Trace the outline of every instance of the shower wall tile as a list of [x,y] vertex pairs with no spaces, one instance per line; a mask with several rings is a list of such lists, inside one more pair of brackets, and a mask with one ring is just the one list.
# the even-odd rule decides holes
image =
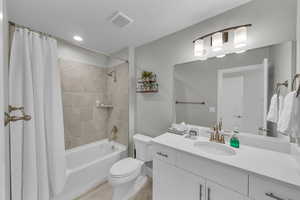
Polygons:
[[107,79],[107,98],[109,102],[111,102],[114,107],[108,111],[108,135],[112,131],[113,126],[117,126],[118,130],[117,138],[117,142],[122,143],[120,144],[128,145],[129,129],[129,99],[128,92],[129,88],[128,83],[128,64],[124,63],[111,68],[106,69],[109,71],[115,70],[116,72],[117,81],[115,82],[111,79]]
[[64,113],[65,139],[65,145],[66,149],[72,148],[106,138],[107,138],[107,125],[108,115],[107,110],[96,108],[96,101],[98,100],[103,103],[107,103],[107,82],[106,69],[95,66],[72,61],[60,59],[59,63],[61,75],[62,92]]
[[[126,63],[114,67],[106,68],[102,68],[95,66],[67,60],[60,59],[59,63],[61,75],[62,93],[64,113],[65,139],[65,145],[66,149],[72,148],[107,138],[111,131],[113,126],[117,126],[118,130],[117,141],[125,145],[128,145],[128,90],[128,64]],[[108,109],[96,108],[96,101],[98,100],[105,104],[112,104],[114,109]],[[116,71],[117,82],[114,82],[112,77],[107,76],[107,73],[112,71]]]
[[89,107],[84,107],[80,108],[80,121],[83,122],[89,121],[93,120],[93,107],[91,106]]

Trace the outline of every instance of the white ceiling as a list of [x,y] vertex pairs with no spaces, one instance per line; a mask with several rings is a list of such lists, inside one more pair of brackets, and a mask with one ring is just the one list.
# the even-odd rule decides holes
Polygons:
[[[180,30],[208,18],[240,5],[250,0],[8,0],[8,10],[9,20],[32,28],[36,30],[43,31],[67,40],[72,40],[73,35],[77,34],[83,37],[83,46],[100,51],[109,53],[114,52],[128,46],[138,46],[157,39]],[[121,11],[134,20],[129,26],[122,28],[117,27],[109,22],[109,18],[117,11]]]

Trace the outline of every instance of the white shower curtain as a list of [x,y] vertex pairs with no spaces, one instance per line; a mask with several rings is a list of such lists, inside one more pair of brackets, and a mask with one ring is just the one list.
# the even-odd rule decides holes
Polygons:
[[[20,121],[10,123],[11,145],[11,154],[12,196],[12,200],[48,200],[55,194],[59,193],[63,189],[66,178],[66,169],[64,139],[63,117],[59,70],[57,63],[57,41],[52,38],[32,32],[26,29],[16,28],[12,42],[10,62],[9,80],[10,86],[10,97],[9,104],[13,106],[25,106],[25,113],[31,115],[32,119],[26,122]],[[21,115],[17,112],[13,112],[12,115]]]

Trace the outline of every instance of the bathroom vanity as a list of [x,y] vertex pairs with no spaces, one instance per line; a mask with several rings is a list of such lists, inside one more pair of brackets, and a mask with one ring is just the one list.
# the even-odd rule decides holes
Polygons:
[[153,139],[154,148],[153,169],[153,199],[156,200],[257,200],[300,200],[300,167],[296,160],[292,155],[244,145],[242,144],[239,149],[235,149],[226,144],[219,144],[212,142],[206,137],[199,136],[194,140],[188,139],[183,136],[168,133],[162,135]]

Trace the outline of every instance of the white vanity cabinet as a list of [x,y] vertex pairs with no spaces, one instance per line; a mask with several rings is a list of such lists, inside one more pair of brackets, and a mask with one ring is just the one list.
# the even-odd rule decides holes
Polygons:
[[[186,160],[177,160],[180,153],[173,149],[160,146],[155,147],[155,153],[153,161],[153,199],[156,200],[230,200],[246,200],[247,198],[241,194],[228,188],[209,180],[207,177],[201,176],[193,169],[197,169],[201,171],[201,164],[200,166],[195,163],[191,163]],[[210,170],[216,174],[216,175],[220,173],[219,169],[211,166]],[[185,169],[184,164],[190,165],[191,164],[194,166],[190,169]],[[223,173],[227,173],[228,176],[232,176],[232,173],[225,170],[224,172],[220,171]],[[209,171],[209,166],[206,166],[206,169],[202,172],[205,176],[204,172]],[[248,184],[248,175],[246,181]],[[239,186],[238,189],[243,188]],[[232,178],[236,180],[236,177]],[[206,174],[209,175],[210,173]]]
[[207,180],[206,183],[206,196],[207,196],[206,200],[247,200],[248,198],[236,192],[234,192],[222,186]]
[[187,153],[180,150],[162,145],[156,144],[154,149],[153,168],[153,200],[300,200],[300,191],[298,187],[293,187],[290,185],[283,182],[276,181],[269,177],[256,175],[248,171],[233,167],[198,156]]
[[183,199],[190,200],[205,200],[205,179],[202,178],[185,171],[158,159],[154,159],[153,169],[153,199],[156,200],[185,200]]
[[249,196],[254,200],[299,200],[300,198],[300,190],[296,190],[298,189],[288,186],[284,184],[280,184],[269,179],[264,178],[253,175],[252,174],[249,178]]

